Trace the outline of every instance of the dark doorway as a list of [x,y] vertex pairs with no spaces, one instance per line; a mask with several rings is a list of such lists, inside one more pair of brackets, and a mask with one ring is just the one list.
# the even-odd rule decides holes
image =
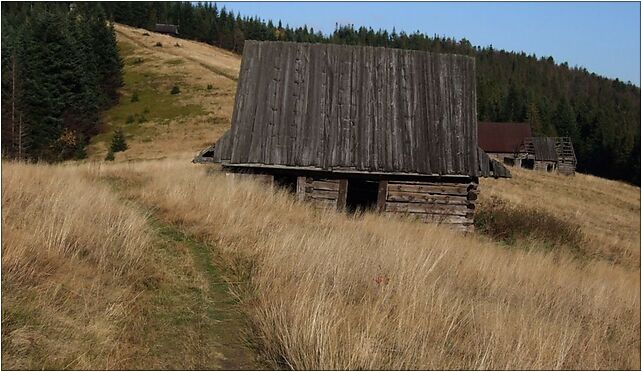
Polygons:
[[379,183],[379,181],[355,179],[349,179],[348,182],[346,204],[346,210],[350,213],[361,212],[370,209],[375,209],[377,204]]
[[283,188],[292,193],[296,193],[297,185],[297,177],[295,176],[283,175],[274,175],[274,184],[278,186],[279,187]]
[[523,168],[530,169],[534,169],[534,159],[523,159],[521,163],[521,167]]
[[515,164],[515,159],[510,157],[504,157],[503,160],[504,164],[511,166],[514,166]]

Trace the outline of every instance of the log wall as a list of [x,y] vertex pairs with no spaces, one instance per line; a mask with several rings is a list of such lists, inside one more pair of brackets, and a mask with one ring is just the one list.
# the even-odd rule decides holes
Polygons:
[[330,208],[339,210],[343,210],[346,204],[347,188],[347,179],[326,179],[322,178],[316,179],[311,177],[299,176],[297,179],[297,198],[302,201],[310,202],[314,207],[321,208]]
[[554,161],[540,161],[536,160],[534,163],[534,170],[552,172],[556,170],[556,164],[558,164]]
[[424,222],[428,222],[448,224],[465,231],[473,231],[475,204],[479,190],[477,181],[471,178],[466,181],[456,182],[426,182],[404,181],[386,181],[385,196],[379,195],[380,199],[386,202],[380,202],[380,209],[385,214],[404,214],[411,215]]
[[558,165],[558,171],[560,174],[569,175],[574,175],[575,173],[575,165],[571,163],[559,162]]

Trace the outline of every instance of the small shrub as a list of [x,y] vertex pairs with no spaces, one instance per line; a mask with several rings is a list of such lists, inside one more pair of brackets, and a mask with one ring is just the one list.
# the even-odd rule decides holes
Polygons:
[[147,107],[145,107],[143,111],[143,114],[149,114],[150,112],[149,108]]
[[493,197],[490,203],[480,207],[475,216],[475,228],[479,232],[510,245],[514,245],[518,239],[537,239],[549,246],[566,246],[576,253],[581,253],[583,240],[581,231],[579,226],[536,209],[512,206],[497,197]]
[[212,90],[213,89],[213,85],[212,84],[208,84],[207,86],[207,90]]
[[126,142],[124,134],[121,129],[117,129],[114,133],[111,143],[110,147],[110,151],[114,153],[124,151],[128,149],[128,146]]
[[161,42],[156,42],[155,47],[162,47],[163,46]]
[[107,161],[113,161],[115,160],[114,153],[113,151],[109,150],[104,160]]
[[133,115],[128,115],[126,120],[126,124],[131,124],[135,122],[135,116]]
[[143,123],[147,121],[147,120],[146,116],[141,114],[138,118],[138,123]]
[[133,102],[137,102],[139,101],[139,97],[137,92],[134,92],[132,95],[131,100],[132,104]]
[[176,85],[174,85],[170,93],[173,95],[180,94],[180,88]]

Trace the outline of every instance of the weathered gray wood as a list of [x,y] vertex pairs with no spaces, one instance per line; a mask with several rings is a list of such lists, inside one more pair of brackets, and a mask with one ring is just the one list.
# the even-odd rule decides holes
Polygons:
[[387,199],[388,193],[388,182],[389,181],[383,180],[379,182],[378,192],[377,207],[378,212],[379,211],[384,211],[385,209],[385,204]]
[[297,177],[297,186],[296,190],[297,200],[301,201],[305,201],[306,197],[306,195],[307,177],[302,176],[298,176],[300,177]]
[[337,204],[336,206],[337,210],[341,211],[345,210],[346,206],[347,198],[348,180],[347,179],[343,179],[339,181],[339,188],[337,196]]
[[437,194],[433,194],[410,192],[389,191],[387,197],[387,201],[400,202],[431,203],[440,204],[468,205],[470,202],[467,196],[461,196]]
[[309,197],[313,199],[328,199],[337,200],[339,192],[337,189],[336,191],[324,190],[312,189],[308,194]]
[[443,55],[417,51],[364,47],[248,41],[245,47],[229,143],[229,164],[249,164],[296,167],[312,167],[324,170],[340,168],[369,172],[439,175],[477,175],[476,131],[474,78],[474,59],[465,56]]
[[316,189],[321,190],[325,190],[338,191],[340,186],[339,184],[339,180],[314,180],[312,183],[313,188]]
[[396,216],[405,216],[416,219],[422,222],[429,223],[433,223],[453,225],[460,225],[465,226],[472,225],[473,221],[471,217],[451,215],[436,214],[414,213],[403,213],[405,214],[394,212],[384,212],[383,215],[391,217]]
[[449,185],[445,184],[441,185],[426,185],[400,184],[392,183],[388,182],[388,192],[404,192],[427,193],[437,194],[460,195],[467,195],[469,190],[468,189],[468,185],[459,185],[461,184]]
[[425,203],[418,203],[396,202],[387,201],[385,207],[385,211],[389,212],[410,213],[418,213],[441,214],[449,215],[470,216],[474,216],[474,210],[469,209],[466,205],[456,205]]

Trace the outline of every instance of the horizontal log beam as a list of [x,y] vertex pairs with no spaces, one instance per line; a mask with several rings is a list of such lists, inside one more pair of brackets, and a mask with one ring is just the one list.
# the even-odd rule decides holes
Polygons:
[[409,213],[437,214],[444,215],[473,216],[475,210],[465,205],[444,205],[425,203],[388,202],[386,202],[385,210],[386,212]]
[[439,204],[468,205],[470,202],[467,196],[438,194],[432,194],[411,192],[395,191],[388,191],[387,201],[398,202],[430,203]]
[[464,184],[446,185],[431,185],[409,184],[401,184],[389,182],[388,185],[388,192],[405,192],[424,193],[435,194],[458,195],[467,195],[469,190],[469,185]]

